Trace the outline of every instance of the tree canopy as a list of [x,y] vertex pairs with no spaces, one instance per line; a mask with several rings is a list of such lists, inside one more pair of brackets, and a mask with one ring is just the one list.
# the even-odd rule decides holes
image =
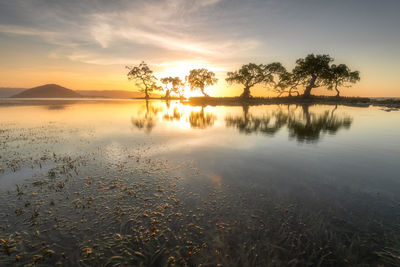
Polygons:
[[310,54],[304,58],[301,58],[296,61],[296,65],[292,72],[295,82],[301,85],[305,86],[304,95],[306,97],[310,97],[312,88],[316,88],[321,86],[326,85],[327,77],[330,70],[330,63],[334,60],[328,55],[318,55]]
[[279,75],[287,71],[279,62],[275,62],[267,65],[261,64],[250,63],[242,66],[239,70],[232,72],[228,72],[226,80],[229,84],[236,83],[244,85],[244,90],[240,97],[248,98],[252,96],[251,95],[250,88],[258,84],[262,84],[266,85],[273,84],[275,75]]
[[217,83],[218,79],[216,78],[215,77],[215,73],[204,68],[200,69],[192,69],[187,77],[187,80],[192,91],[199,90],[201,91],[204,96],[209,96],[205,91],[205,87],[210,86],[211,86]]
[[[280,96],[286,92],[290,97],[295,92],[298,96],[302,90],[304,97],[310,97],[313,88],[323,87],[329,90],[335,90],[338,96],[340,96],[340,87],[349,87],[360,80],[360,73],[357,71],[352,71],[346,64],[332,64],[334,59],[328,55],[324,54],[310,54],[305,57],[296,60],[296,63],[292,71],[287,71],[281,63],[275,62],[268,64],[261,64],[249,63],[241,66],[239,70],[227,73],[226,81],[230,84],[236,83],[244,86],[241,98],[251,98],[251,88],[257,85],[262,85],[267,86]],[[155,90],[164,90],[166,99],[170,98],[171,93],[175,93],[182,98],[186,82],[192,91],[199,90],[206,97],[210,96],[205,91],[206,87],[216,84],[218,80],[215,73],[204,68],[190,70],[189,75],[185,77],[185,82],[178,77],[165,77],[159,80],[165,86],[159,87],[157,78],[153,74],[153,72],[144,61],[138,65],[125,67],[130,70],[127,75],[129,80],[133,80],[144,94],[147,100],[149,97],[149,93]]]
[[181,98],[183,95],[183,94],[185,83],[178,77],[166,77],[159,80],[164,84],[165,97],[167,100],[170,96],[171,91],[172,92],[180,96]]
[[329,90],[335,89],[338,97],[340,93],[338,88],[341,86],[345,86],[350,83],[355,83],[360,80],[359,73],[358,71],[352,71],[344,64],[334,65],[336,64],[329,65],[334,59],[328,55],[318,55],[310,54],[303,58],[298,59],[295,66],[291,72],[284,72],[279,76],[279,80],[274,87],[274,91],[280,95],[287,92],[290,97],[293,92],[299,94],[299,89],[304,89],[303,97],[309,97],[313,88],[325,86]]
[[345,84],[354,83],[360,81],[360,76],[358,71],[351,71],[345,64],[341,64],[337,65],[333,64],[330,68],[330,69],[326,78],[326,81],[328,90],[332,90],[334,89],[337,93],[338,98],[340,95],[339,87],[344,86],[348,87],[350,86]]
[[135,66],[126,66],[126,67],[129,71],[127,75],[129,80],[135,81],[135,85],[139,87],[141,92],[145,92],[145,98],[149,100],[149,93],[155,90],[162,90],[162,88],[161,87],[157,85],[157,79],[153,74],[153,72],[143,60],[139,65]]
[[295,94],[299,95],[298,87],[299,85],[299,81],[292,72],[289,72],[285,71],[279,75],[279,80],[275,85],[273,89],[274,92],[278,93],[278,97],[285,93],[288,93],[288,96],[292,96],[292,93],[297,93]]

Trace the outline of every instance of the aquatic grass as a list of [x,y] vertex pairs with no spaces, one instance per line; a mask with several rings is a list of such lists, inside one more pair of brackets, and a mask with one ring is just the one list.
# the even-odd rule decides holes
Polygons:
[[[290,191],[278,190],[273,186],[244,190],[223,180],[216,184],[189,162],[175,162],[147,155],[150,145],[146,144],[130,148],[126,147],[118,158],[110,159],[106,151],[100,147],[77,155],[47,152],[45,156],[36,157],[36,165],[54,164],[49,170],[0,195],[0,240],[2,248],[0,255],[0,265],[52,266],[56,265],[107,266],[129,265],[141,266],[238,266],[356,266],[383,264],[396,267],[399,243],[399,233],[394,219],[385,217],[386,211],[391,203],[374,199],[360,192],[344,198],[331,187],[329,192],[318,188],[299,188],[305,192],[301,197]],[[344,188],[341,194],[349,194]],[[317,194],[325,194],[323,199]],[[359,200],[367,201],[368,205]]]

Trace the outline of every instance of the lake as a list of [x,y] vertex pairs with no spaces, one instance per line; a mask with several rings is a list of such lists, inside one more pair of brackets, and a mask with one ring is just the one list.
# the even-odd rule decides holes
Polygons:
[[400,266],[400,111],[387,112],[383,108],[322,105],[191,106],[176,101],[112,100],[4,100],[0,100],[0,239],[0,266],[25,264],[103,266],[218,266],[353,266]]

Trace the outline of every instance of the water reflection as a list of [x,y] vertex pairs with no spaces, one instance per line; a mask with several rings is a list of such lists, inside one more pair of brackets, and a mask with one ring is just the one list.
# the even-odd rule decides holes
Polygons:
[[[294,139],[298,142],[312,143],[318,141],[322,135],[327,134],[333,135],[342,129],[350,129],[353,119],[349,116],[341,114],[336,114],[337,106],[324,108],[319,107],[310,111],[310,105],[303,105],[292,105],[272,107],[256,107],[242,106],[242,114],[228,115],[222,110],[220,112],[223,116],[226,128],[236,128],[238,132],[246,135],[255,134],[260,134],[272,137],[281,129],[285,128],[290,139]],[[174,127],[181,127],[195,129],[203,129],[214,127],[215,123],[218,119],[215,112],[203,106],[199,107],[186,106],[179,102],[147,102],[137,110],[137,115],[131,117],[131,123],[134,128],[147,134],[151,133],[158,122],[164,122],[164,125],[170,124]],[[252,108],[252,112],[248,111]]]
[[352,123],[352,118],[348,116],[344,116],[342,117],[334,114],[337,106],[331,110],[326,110],[319,114],[310,112],[309,105],[301,105],[301,112],[297,112],[298,108],[292,109],[288,106],[286,111],[279,109],[278,110],[268,114],[256,115],[249,113],[249,106],[243,106],[243,116],[228,116],[225,118],[226,126],[238,129],[240,133],[248,134],[259,133],[270,136],[272,136],[283,127],[286,126],[288,130],[289,137],[295,139],[299,142],[317,142],[323,133],[334,134],[341,129],[349,129]]
[[216,119],[216,116],[212,113],[206,113],[204,112],[204,108],[203,106],[199,112],[191,111],[190,115],[189,116],[189,121],[192,128],[199,129],[205,129],[205,128],[213,126]]
[[45,106],[47,110],[64,110],[68,107],[65,105],[47,105],[49,106]]
[[169,106],[167,103],[167,107],[166,112],[163,116],[163,120],[170,121],[178,121],[182,118],[183,114],[179,109],[177,106],[175,106],[172,112],[172,115],[169,111]]
[[300,142],[314,142],[319,140],[322,133],[334,134],[341,129],[350,129],[352,122],[352,118],[348,116],[340,117],[334,113],[337,108],[337,106],[330,111],[325,111],[321,114],[310,113],[308,105],[303,105],[302,108],[303,114],[303,118],[299,118],[291,115],[288,122],[289,136],[295,139]]
[[143,130],[146,134],[150,134],[153,129],[155,126],[157,121],[155,117],[157,114],[163,110],[163,108],[154,105],[148,101],[146,101],[144,106],[140,108],[138,112],[136,117],[131,116],[131,122],[132,126],[139,130]]
[[248,134],[255,133],[260,133],[272,136],[283,126],[287,123],[288,119],[288,115],[280,111],[271,113],[270,115],[263,115],[259,116],[251,114],[249,114],[249,106],[243,106],[243,116],[227,116],[225,119],[227,127],[233,127],[238,129],[240,133]]
[[204,106],[199,111],[198,107],[189,107],[177,102],[148,102],[137,111],[137,115],[131,117],[131,123],[134,129],[145,132],[146,134],[150,134],[157,124],[158,122],[163,121],[168,124],[168,123],[179,122],[172,124],[176,127],[180,127],[196,129],[205,129],[214,126],[215,121],[217,120],[217,116],[213,112],[209,112]]
[[[0,108],[0,173],[0,181],[24,184],[0,195],[0,235],[4,253],[0,253],[0,266],[55,264],[60,258],[65,266],[83,265],[100,266],[106,258],[110,264],[132,266],[160,266],[174,257],[187,259],[188,265],[193,266],[206,262],[211,266],[266,266],[275,259],[276,266],[297,265],[362,266],[399,266],[393,260],[400,246],[398,233],[400,193],[398,154],[400,150],[398,114],[382,112],[376,108],[361,109],[352,107],[310,106],[193,107],[171,101],[169,107],[165,102],[136,100],[116,103],[111,102],[71,104],[67,109],[54,112],[40,106],[9,106]],[[324,133],[333,133],[353,126],[345,137],[328,143],[322,137],[320,146],[297,146],[286,140],[287,136],[304,141],[317,140]],[[341,112],[348,112],[358,121],[356,126]],[[201,134],[200,127],[207,127],[207,134]],[[235,255],[236,262],[224,255]],[[7,248],[11,248],[13,255],[7,255]],[[256,132],[263,136],[247,136]],[[132,133],[127,124],[137,132]],[[31,260],[41,257],[37,263]],[[147,137],[144,132],[154,134]]]

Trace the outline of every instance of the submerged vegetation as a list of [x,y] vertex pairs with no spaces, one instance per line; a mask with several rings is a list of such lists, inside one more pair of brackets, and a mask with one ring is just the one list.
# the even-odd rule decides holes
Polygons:
[[[27,172],[30,176],[2,189],[0,196],[0,266],[246,266],[399,266],[400,234],[397,197],[383,192],[367,192],[349,187],[325,185],[305,177],[274,177],[267,172],[259,173],[244,166],[232,167],[232,173],[219,174],[203,168],[185,154],[180,158],[171,157],[178,153],[175,146],[166,154],[156,154],[165,148],[164,139],[157,143],[151,138],[141,139],[139,134],[129,138],[113,138],[110,143],[89,125],[72,128],[61,122],[34,126],[22,126],[17,123],[1,124],[0,137],[4,141],[0,143],[0,177],[10,176],[15,178]],[[221,124],[212,108],[199,106],[194,108],[174,102],[147,101],[140,104],[129,123],[129,116],[126,122],[135,131],[143,131],[156,139],[159,134],[152,130],[159,124],[185,123],[194,131],[211,134],[210,128],[221,125],[229,131],[224,138],[231,136],[237,129],[240,133],[261,135],[271,137],[284,130],[299,144],[318,141],[324,133],[333,134],[351,127],[353,119],[340,113],[334,105],[315,110],[308,105],[280,105],[271,110],[245,106],[232,108],[236,113],[220,117]],[[265,181],[261,183],[247,177],[249,172]],[[69,109],[49,110],[45,107],[46,112],[65,112]],[[187,144],[179,137],[178,144]],[[214,159],[207,154],[207,161]]]

